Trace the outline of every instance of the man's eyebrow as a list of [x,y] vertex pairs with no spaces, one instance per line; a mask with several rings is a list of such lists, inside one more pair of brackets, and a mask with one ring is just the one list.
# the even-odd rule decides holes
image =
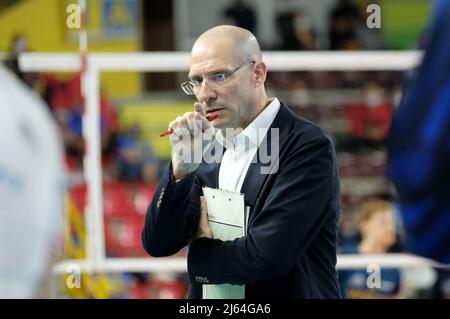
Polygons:
[[194,74],[189,73],[188,75],[189,79],[200,78],[201,78],[201,75],[200,75],[196,73],[192,73]]
[[225,68],[220,68],[215,70],[214,70],[208,73],[209,74],[227,73],[231,71]]
[[[221,73],[228,73],[231,71],[225,67],[221,67],[207,73],[206,75],[208,76],[209,75]],[[195,73],[193,74],[189,74],[188,76],[190,79],[201,78],[201,75],[195,74]]]

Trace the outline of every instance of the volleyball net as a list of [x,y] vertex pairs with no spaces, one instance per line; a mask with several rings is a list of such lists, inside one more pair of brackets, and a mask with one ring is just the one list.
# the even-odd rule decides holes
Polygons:
[[[105,251],[101,151],[100,102],[100,72],[124,72],[128,71],[149,72],[185,72],[189,69],[189,52],[153,52],[151,53],[87,53],[84,63],[78,54],[48,53],[27,53],[20,56],[19,63],[22,70],[28,72],[79,72],[83,65],[86,104],[83,116],[83,135],[86,145],[83,168],[87,191],[87,198],[85,210],[86,248],[86,259],[65,260],[55,265],[53,271],[60,274],[67,272],[68,267],[75,264],[84,272],[92,273],[99,272],[183,272],[187,271],[186,258],[182,257],[152,258],[115,258],[107,257]],[[322,71],[405,71],[413,69],[421,61],[422,51],[409,51],[321,52],[283,52],[271,51],[263,53],[263,59],[267,64],[269,72]],[[365,268],[373,263],[381,267],[397,268],[426,267],[444,267],[429,259],[402,253],[366,256],[362,255],[338,255],[337,269],[346,269]]]

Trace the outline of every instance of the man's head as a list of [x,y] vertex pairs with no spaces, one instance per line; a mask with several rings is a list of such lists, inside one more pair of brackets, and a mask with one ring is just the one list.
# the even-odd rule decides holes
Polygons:
[[363,240],[367,240],[377,246],[382,247],[386,250],[396,242],[396,230],[392,204],[383,200],[375,199],[366,202],[361,205],[358,210],[358,224],[361,234]]
[[189,75],[190,80],[198,81],[194,87],[194,95],[204,106],[206,113],[217,112],[218,118],[211,122],[216,128],[245,128],[263,110],[267,103],[267,97],[265,92],[264,83],[266,76],[266,66],[261,59],[261,51],[258,42],[252,33],[244,29],[233,26],[219,26],[211,29],[202,34],[196,41],[191,52],[191,65]]

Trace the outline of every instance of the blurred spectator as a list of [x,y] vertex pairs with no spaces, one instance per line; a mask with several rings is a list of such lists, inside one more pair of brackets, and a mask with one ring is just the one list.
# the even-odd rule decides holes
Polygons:
[[276,20],[277,30],[278,30],[278,34],[281,40],[281,43],[278,49],[281,50],[299,50],[300,45],[297,40],[296,35],[294,30],[293,15],[291,12],[285,12],[280,14],[279,14]]
[[317,40],[312,21],[308,15],[301,11],[287,11],[279,14],[276,19],[277,30],[281,42],[278,48],[280,50],[313,50],[317,48]]
[[[81,96],[81,75],[77,73],[65,80],[60,79],[54,75],[50,74],[46,74],[42,76],[45,84],[44,98],[50,106],[62,131],[66,153],[66,161],[72,172],[74,174],[81,169],[84,152],[84,144],[82,130],[82,118],[83,108]],[[118,127],[117,113],[106,97],[102,92],[100,96],[101,136],[102,158],[105,165],[109,164],[114,153],[114,149],[116,134]]]
[[431,258],[443,263],[450,264],[450,150],[450,39],[448,35],[450,31],[450,1],[437,0],[433,12],[432,25],[427,39],[425,55],[412,81],[406,88],[403,99],[394,117],[389,143],[389,157],[388,175],[397,190],[400,209],[406,234],[406,244],[409,251],[415,254]]
[[358,41],[356,35],[354,27],[354,20],[358,18],[359,15],[358,8],[351,0],[340,0],[336,7],[331,11],[330,18],[329,36],[330,46],[330,50],[342,50],[349,46],[351,43],[355,43],[355,46]]
[[150,290],[152,291],[154,298],[161,299],[181,299],[186,298],[187,292],[186,282],[180,277],[173,273],[165,272],[158,273],[154,273],[150,282]]
[[182,277],[178,277],[176,274],[163,272],[153,273],[151,275],[144,273],[130,273],[131,279],[129,299],[182,299],[186,297],[186,285],[185,281]]
[[352,0],[340,0],[336,7],[332,11],[330,15],[329,42],[330,41],[330,50],[374,50],[382,48],[382,42],[380,30],[376,28],[369,28],[367,25],[367,19],[372,12],[367,12],[367,6],[374,2],[366,0],[359,1],[357,6]]
[[127,130],[118,136],[117,143],[119,178],[125,181],[130,181],[134,182],[139,181],[144,181],[150,184],[158,182],[159,166],[159,162],[150,143],[142,136],[142,131],[140,125],[136,123]]
[[0,137],[0,283],[0,298],[28,298],[45,297],[45,293],[49,293],[50,275],[51,266],[58,256],[57,251],[61,252],[62,239],[64,203],[64,183],[63,150],[58,135],[58,129],[46,107],[39,98],[12,74],[0,65],[0,126],[2,130]]
[[293,104],[301,108],[305,108],[311,105],[311,102],[310,89],[308,86],[307,82],[303,79],[299,77],[294,77],[292,81],[291,82],[290,96],[290,100],[293,101]]
[[149,299],[153,297],[150,291],[148,283],[149,279],[148,280],[148,275],[144,273],[131,273],[131,284],[129,296],[130,299]]
[[[361,235],[361,240],[358,245],[353,244],[343,248],[343,253],[360,254],[382,254],[388,252],[391,247],[396,243],[396,227],[393,213],[393,209],[390,203],[386,201],[377,199],[373,199],[362,204],[357,210],[358,227]],[[401,274],[399,270],[382,268],[380,272],[380,279],[379,288],[369,288],[368,279],[371,272],[366,271],[366,269],[356,270],[346,270],[339,273],[342,296],[349,299],[372,298],[398,298],[402,296],[400,289]]]
[[363,102],[348,105],[346,109],[346,113],[349,130],[351,147],[355,150],[362,146],[377,147],[383,146],[386,141],[390,129],[392,114],[392,106],[380,85],[376,82],[371,81],[367,84],[364,91]]
[[229,7],[225,8],[223,12],[223,16],[225,20],[222,24],[227,24],[237,26],[248,30],[254,34],[256,30],[257,20],[254,9],[247,4],[245,4],[243,0],[234,0],[233,4]]

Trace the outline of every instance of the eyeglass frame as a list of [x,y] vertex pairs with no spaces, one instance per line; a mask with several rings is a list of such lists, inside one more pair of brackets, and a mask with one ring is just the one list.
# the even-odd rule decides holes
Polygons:
[[[236,72],[244,66],[249,63],[256,64],[256,60],[248,60],[243,63],[231,71],[230,72],[224,71],[222,71],[216,72],[206,76],[206,81],[204,80],[200,81],[191,79],[187,81],[181,83],[180,85],[184,93],[191,96],[196,94],[195,90],[199,89],[203,83],[218,83],[210,80],[212,77],[216,77],[219,75],[227,75],[226,79],[219,81],[219,86],[215,85],[214,88],[219,88],[226,84],[231,77]],[[194,84],[191,82],[198,82],[198,84]]]

